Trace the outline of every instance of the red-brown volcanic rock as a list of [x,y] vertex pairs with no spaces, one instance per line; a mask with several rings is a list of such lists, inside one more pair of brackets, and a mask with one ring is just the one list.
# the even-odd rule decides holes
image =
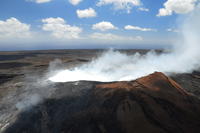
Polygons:
[[77,86],[70,83],[66,83],[57,85],[58,88],[54,95],[54,99],[48,100],[41,104],[35,107],[30,111],[22,113],[18,120],[6,132],[10,133],[14,131],[15,133],[28,132],[32,133],[49,131],[47,132],[78,133],[196,133],[200,132],[200,100],[187,92],[177,83],[163,74],[158,72],[152,74],[133,81],[128,81],[107,83],[91,82],[81,81]]
[[102,99],[107,100],[111,97],[122,98],[120,101],[116,110],[116,116],[125,132],[131,132],[129,133],[138,132],[174,132],[196,132],[200,131],[200,127],[196,126],[200,124],[200,112],[199,101],[193,97],[187,92],[178,84],[170,78],[159,72],[156,72],[148,76],[140,78],[134,81],[126,82],[105,83],[96,85],[95,93],[95,97]]

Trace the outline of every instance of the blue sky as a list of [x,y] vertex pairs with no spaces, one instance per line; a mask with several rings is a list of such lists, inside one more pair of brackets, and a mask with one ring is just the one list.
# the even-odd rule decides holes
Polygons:
[[[164,47],[169,44],[172,44],[174,39],[178,36],[179,32],[178,27],[177,18],[194,10],[196,4],[196,0],[120,0],[0,0],[0,50],[37,49],[49,49],[72,48],[105,48],[110,47],[129,48],[160,47]],[[184,5],[180,7],[180,1]]]

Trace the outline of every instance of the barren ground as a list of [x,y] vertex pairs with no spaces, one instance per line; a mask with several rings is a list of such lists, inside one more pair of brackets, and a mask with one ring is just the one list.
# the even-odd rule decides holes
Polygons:
[[[34,94],[34,87],[38,89],[37,83],[40,79],[44,79],[49,70],[49,63],[57,59],[61,60],[63,62],[57,66],[55,66],[59,69],[68,68],[88,62],[99,55],[103,50],[47,50],[45,51],[29,51],[7,52],[0,52],[0,115],[1,113],[0,120],[0,132],[6,127],[9,121],[14,121],[15,115],[21,110],[16,108],[16,102],[21,100],[25,97],[19,97],[24,93],[25,95],[28,87],[32,88]],[[200,97],[200,72],[194,71],[193,73],[175,74],[171,77],[184,88],[189,92],[198,97]],[[123,50],[121,51],[130,54],[137,52],[143,53],[148,52],[145,50]],[[48,95],[47,90],[48,89],[44,89],[46,95]],[[52,86],[47,86],[50,87]]]

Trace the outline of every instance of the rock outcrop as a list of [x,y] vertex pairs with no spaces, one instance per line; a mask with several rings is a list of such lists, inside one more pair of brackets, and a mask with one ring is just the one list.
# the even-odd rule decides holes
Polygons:
[[148,133],[195,133],[200,132],[200,100],[191,94],[170,78],[161,73],[157,72],[133,81],[127,81],[107,83],[83,81],[70,83],[60,83],[55,85],[56,90],[50,99],[47,99],[41,103],[21,113],[15,122],[9,126],[5,133],[40,133],[38,132],[47,133]]

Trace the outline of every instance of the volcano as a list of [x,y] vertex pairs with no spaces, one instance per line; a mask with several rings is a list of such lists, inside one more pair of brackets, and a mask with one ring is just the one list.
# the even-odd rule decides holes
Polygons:
[[4,132],[7,133],[24,133],[22,132],[31,133],[147,133],[196,133],[200,131],[200,100],[188,92],[172,79],[159,72],[156,72],[152,74],[132,81],[126,81],[105,83],[99,82],[83,81],[64,83],[55,83],[54,86],[56,89],[52,96],[41,103],[19,114],[17,118]]

